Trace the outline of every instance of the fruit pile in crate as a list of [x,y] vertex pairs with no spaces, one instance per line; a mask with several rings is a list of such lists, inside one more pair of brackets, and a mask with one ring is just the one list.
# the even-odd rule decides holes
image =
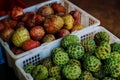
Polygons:
[[0,18],[0,41],[5,51],[9,65],[10,66],[12,67],[14,64],[15,60],[16,60],[28,54],[35,52],[35,49],[43,46],[64,36],[72,33],[87,27],[95,27],[99,25],[100,23],[101,22],[83,10],[67,0],[51,0],[38,4],[34,5],[25,9],[23,9],[19,7],[15,7],[10,13],[10,15],[4,16]]
[[[16,64],[18,68],[19,73],[22,73],[22,75],[27,76],[26,79],[27,80],[32,80],[31,78],[24,74],[28,73],[31,74],[32,78],[35,80],[89,80],[119,80],[120,78],[120,40],[114,36],[106,30],[103,28],[99,27],[91,30],[90,29],[92,28],[85,29],[89,31],[87,32],[84,30],[83,30],[78,34],[80,35],[69,35],[65,36],[60,40],[59,41],[59,46],[54,47],[51,51],[52,52],[42,51],[44,52],[41,51],[38,53],[28,57],[25,57],[16,61]],[[37,61],[37,56],[38,54],[40,58]],[[21,79],[23,78],[19,76],[20,80]],[[49,50],[49,46],[47,49]]]
[[79,11],[75,10],[68,13],[67,12],[65,7],[58,3],[53,3],[55,4],[40,7],[36,12],[30,12],[24,13],[23,9],[18,7],[13,8],[12,12],[11,10],[10,18],[3,19],[0,24],[1,34],[1,38],[5,41],[9,43],[9,45],[13,45],[11,46],[10,47],[14,54],[16,54],[16,55],[28,50],[30,50],[36,47],[41,46],[39,45],[46,42],[50,42],[58,38],[62,37],[71,33],[72,31],[77,30],[83,29],[85,27],[80,23],[81,17],[81,13]]

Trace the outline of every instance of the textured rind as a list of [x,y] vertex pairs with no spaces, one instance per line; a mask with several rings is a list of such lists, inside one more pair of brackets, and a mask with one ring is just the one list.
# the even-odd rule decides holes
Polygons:
[[54,77],[61,75],[60,74],[61,68],[58,66],[54,66],[50,68],[49,71],[49,76]]
[[107,42],[101,42],[100,47],[99,45],[95,51],[96,56],[100,59],[104,59],[109,58],[111,50],[110,44]]
[[84,47],[83,49],[82,45],[78,44],[71,44],[73,45],[69,45],[66,51],[68,53],[69,57],[73,59],[78,59],[76,60],[80,59],[81,59],[81,58],[84,54]]
[[96,45],[98,45],[102,42],[104,41],[105,42],[109,42],[110,38],[109,34],[105,32],[101,32],[103,31],[96,33],[94,37],[95,43],[96,41]]
[[33,69],[31,75],[32,73],[33,78],[36,80],[43,80],[47,78],[48,76],[48,71],[46,67],[42,65],[39,65],[37,66]]
[[102,64],[101,62],[97,57],[93,56],[87,56],[83,63],[83,67],[87,70],[92,72],[96,72],[99,71]]
[[86,53],[90,53],[90,54],[94,53],[96,46],[95,41],[92,39],[86,39],[82,41],[81,40],[81,44],[84,48]]
[[26,73],[31,73],[31,72],[35,66],[32,64],[30,64],[26,66],[25,65],[24,69]]
[[30,39],[30,35],[28,30],[24,27],[21,27],[17,29],[14,33],[12,37],[12,41],[15,46],[18,47],[22,47],[22,45],[26,40]]
[[80,66],[76,65],[65,65],[62,70],[63,75],[64,75],[67,79],[72,80],[79,78],[80,74],[81,74],[81,70]]
[[58,66],[62,66],[68,63],[69,59],[69,57],[67,53],[63,51],[59,51],[55,53],[54,53],[52,57],[53,61],[54,64]]
[[79,40],[78,36],[74,35],[68,35],[64,37],[63,38],[61,41],[61,45],[63,48],[67,48],[69,45],[74,44],[80,44],[80,40]]
[[91,72],[87,71],[83,71],[80,76],[78,80],[93,80],[93,77]]
[[112,52],[116,51],[120,53],[120,43],[115,42],[111,44],[110,43],[111,49]]
[[120,54],[117,52],[112,52],[110,58],[107,59],[105,63],[105,71],[106,73],[111,75],[113,77],[119,77],[120,75]]

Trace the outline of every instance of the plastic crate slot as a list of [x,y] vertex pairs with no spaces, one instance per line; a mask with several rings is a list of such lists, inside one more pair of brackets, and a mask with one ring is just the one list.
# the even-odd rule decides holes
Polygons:
[[94,19],[89,18],[89,26],[95,23],[96,22],[92,20]]

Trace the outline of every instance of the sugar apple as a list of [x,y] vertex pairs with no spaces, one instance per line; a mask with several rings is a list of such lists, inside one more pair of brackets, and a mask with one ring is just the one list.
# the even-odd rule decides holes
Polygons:
[[87,70],[92,72],[96,72],[99,71],[102,63],[101,62],[98,58],[92,55],[91,56],[87,56],[85,60],[84,58],[83,67]]
[[111,76],[116,78],[120,76],[120,54],[117,52],[112,52],[110,58],[108,58],[105,62],[105,67],[106,65],[105,70],[107,72],[109,72],[107,73],[111,75]]
[[52,63],[51,57],[49,57],[45,58],[42,62],[42,65],[46,67],[48,69],[52,67],[53,65],[53,61]]
[[43,80],[47,78],[48,76],[48,71],[46,67],[42,65],[38,65],[32,70],[31,74],[35,80]]
[[55,52],[52,56],[53,63],[58,66],[62,66],[68,63],[69,59],[69,57],[67,53],[63,51],[57,51],[59,52]]
[[96,56],[100,59],[104,59],[109,58],[111,50],[110,44],[107,42],[101,42],[100,47],[99,45],[95,51]]
[[92,39],[86,39],[82,41],[81,42],[81,43],[84,48],[86,53],[90,53],[90,54],[94,53],[96,46],[95,41]]
[[75,59],[70,59],[68,63],[69,64],[77,65],[81,67],[81,65],[80,61],[79,61]]
[[87,71],[83,71],[80,76],[78,80],[93,80],[93,77],[91,72]]
[[96,45],[99,45],[102,41],[109,42],[110,39],[108,38],[110,37],[108,33],[100,31],[101,32],[96,33],[94,37],[94,38]]
[[78,44],[73,44],[68,46],[66,51],[68,54],[70,58],[75,59],[81,59],[81,58],[84,54],[84,49],[82,45]]
[[78,36],[74,35],[68,35],[64,37],[63,37],[61,41],[61,45],[63,48],[67,48],[69,45],[74,44],[80,44],[80,41]]
[[112,53],[114,51],[116,51],[120,53],[120,43],[115,42],[111,44],[110,43]]
[[70,80],[74,80],[78,78],[79,78],[80,74],[81,74],[81,70],[80,66],[76,65],[74,65],[70,64],[72,65],[65,65],[62,70],[62,75],[63,73],[64,77]]
[[50,68],[49,71],[49,76],[54,77],[56,77],[60,75],[61,68],[58,66],[54,66]]
[[26,65],[24,68],[25,72],[27,73],[31,73],[31,72],[35,66],[32,64],[28,64],[30,65]]

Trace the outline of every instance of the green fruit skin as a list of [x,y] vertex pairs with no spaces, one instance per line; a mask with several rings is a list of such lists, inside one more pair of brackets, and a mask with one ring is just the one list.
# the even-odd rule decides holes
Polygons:
[[93,80],[93,77],[91,72],[87,71],[83,71],[78,80]]
[[63,51],[59,51],[57,52],[55,51],[52,56],[53,63],[58,66],[63,66],[68,63],[69,59],[69,57],[67,53]]
[[69,57],[73,59],[78,59],[76,60],[80,59],[81,59],[81,58],[84,54],[84,49],[81,45],[75,44],[73,45],[68,46],[68,49],[65,51],[68,53]]
[[120,53],[120,43],[115,42],[111,44],[110,43],[111,49],[112,52],[116,51]]
[[22,46],[25,41],[30,39],[30,35],[28,30],[24,27],[21,27],[17,29],[14,33],[12,37],[12,41],[15,46],[18,47],[22,47]]
[[86,56],[88,57],[84,60],[83,65],[83,67],[87,70],[92,72],[96,72],[100,70],[102,63],[101,62],[97,57],[93,56]]
[[34,68],[35,66],[32,64],[28,64],[30,65],[26,65],[24,68],[25,72],[27,73],[31,73],[31,72]]
[[54,66],[50,68],[49,71],[49,76],[54,77],[61,75],[60,74],[61,68],[58,66]]
[[45,80],[48,76],[48,71],[46,67],[42,65],[39,65],[37,66],[33,69],[31,75],[32,73],[33,78],[36,80]]
[[80,44],[80,41],[78,36],[74,35],[68,35],[64,37],[63,38],[61,41],[61,45],[65,50],[69,45],[74,44]]
[[109,42],[110,38],[109,34],[105,32],[99,31],[101,32],[96,33],[94,37],[94,38],[96,45],[99,45],[101,42],[106,41],[104,42]]
[[100,47],[99,45],[95,51],[96,56],[100,59],[104,59],[103,60],[107,58],[109,58],[111,50],[110,44],[107,42],[102,42],[100,45]]
[[86,39],[82,41],[81,40],[81,44],[84,48],[86,53],[93,54],[95,51],[96,45],[94,40],[92,39]]
[[73,80],[78,79],[81,73],[81,70],[80,66],[76,65],[65,65],[62,70],[62,74],[69,80]]

